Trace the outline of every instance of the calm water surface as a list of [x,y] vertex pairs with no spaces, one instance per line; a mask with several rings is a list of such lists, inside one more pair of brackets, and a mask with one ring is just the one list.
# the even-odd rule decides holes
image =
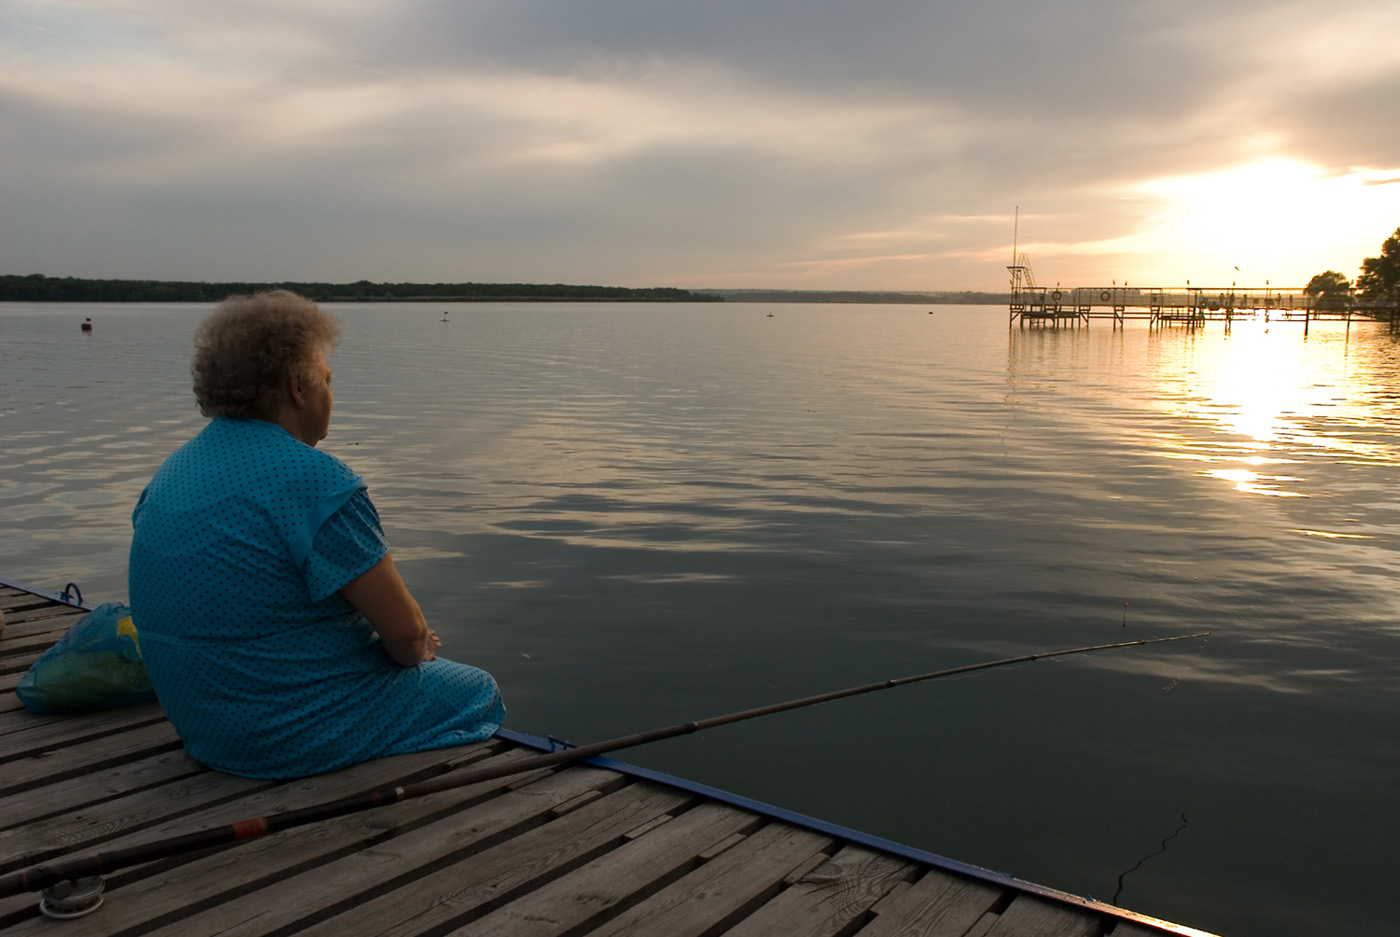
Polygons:
[[[504,686],[513,728],[583,741],[979,659],[1208,629],[1209,641],[1069,658],[875,694],[635,750],[628,759],[1065,890],[1111,901],[1126,869],[1117,904],[1228,935],[1400,934],[1393,912],[1400,767],[1400,497],[1397,493],[1400,347],[1375,325],[1240,324],[1203,330],[1009,330],[1001,307],[570,305],[340,306],[347,332],[333,363],[337,413],[325,446],[367,478],[404,574],[453,655],[491,669]],[[130,508],[159,461],[203,424],[189,397],[189,340],[204,307],[0,305],[0,574],[55,589],[74,579],[89,600],[124,599]]]

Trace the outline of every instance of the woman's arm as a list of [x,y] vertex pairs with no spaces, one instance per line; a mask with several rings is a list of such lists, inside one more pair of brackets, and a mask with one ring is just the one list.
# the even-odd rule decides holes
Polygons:
[[434,658],[440,644],[434,632],[428,629],[423,614],[398,573],[390,554],[386,553],[379,562],[355,579],[343,586],[339,591],[369,622],[380,637],[387,655],[401,666],[410,667]]

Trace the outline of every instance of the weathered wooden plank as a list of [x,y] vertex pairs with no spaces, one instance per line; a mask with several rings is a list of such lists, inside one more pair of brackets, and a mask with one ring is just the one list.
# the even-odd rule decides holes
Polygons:
[[84,610],[57,604],[50,604],[37,607],[20,609],[13,611],[5,611],[7,635],[11,625],[39,622],[51,623],[60,633],[88,613]]
[[60,604],[46,598],[6,587],[0,595],[0,612],[3,612],[8,623],[12,613],[24,609]]
[[1101,916],[1081,909],[1055,903],[1026,894],[1019,894],[986,932],[988,937],[1044,937],[1049,934],[1058,937],[1099,937],[1104,930]]
[[[999,914],[995,912],[988,912],[979,919],[967,933],[964,937],[986,937],[990,930],[997,922],[999,918]],[[1056,935],[1045,935],[1045,937],[1056,937]]]
[[33,602],[25,602],[18,608],[12,608],[3,614],[6,621],[6,633],[10,632],[10,628],[27,623],[36,623],[66,615],[76,618],[86,615],[91,610],[79,605],[65,605],[61,602],[53,602],[48,599],[37,599]]
[[99,845],[120,835],[134,832],[276,784],[272,781],[248,779],[205,770],[150,789],[139,791],[0,831],[0,873],[37,864],[67,854],[97,850]]
[[[46,716],[31,713],[20,704],[17,708],[6,710],[0,710],[0,737],[19,731],[23,731],[45,723]],[[0,741],[0,756],[4,751],[4,744]]]
[[4,631],[0,635],[0,648],[5,647],[12,639],[43,634],[54,635],[53,641],[70,627],[72,623],[64,623],[62,619],[46,618],[16,623],[7,619],[7,625]]
[[848,846],[805,875],[796,883],[725,934],[729,937],[819,937],[843,934],[863,917],[873,905],[899,883],[913,876],[917,868],[906,861],[862,847]]
[[[6,627],[5,631],[0,634],[0,670],[6,673],[26,669],[29,665],[28,661],[21,663],[20,658],[31,662],[60,639],[73,622],[69,619],[59,618],[28,622]],[[27,634],[19,630],[24,628]]]
[[0,794],[12,793],[160,752],[180,747],[180,740],[169,722],[161,722],[113,733],[91,744],[75,746],[58,745],[32,752],[22,758],[6,763],[0,777]]
[[49,783],[160,752],[180,747],[180,740],[169,722],[161,722],[111,734],[94,743],[70,747],[61,745],[32,753],[23,758],[5,764],[0,777],[0,794],[17,792],[42,784]]
[[[50,648],[61,639],[73,622],[69,619],[56,619],[65,623],[64,627],[53,629],[45,633],[18,637],[11,647],[8,641],[0,643],[0,666],[7,671],[13,669],[17,658],[27,658],[31,662]],[[28,663],[22,665],[27,668]]]
[[1003,889],[970,878],[950,875],[937,870],[931,870],[911,886],[893,891],[872,908],[876,919],[859,932],[862,937],[961,937],[1004,896]]
[[399,883],[400,887],[306,929],[305,937],[342,937],[351,931],[359,937],[408,937],[428,932],[436,934],[465,923],[618,845],[624,834],[658,816],[678,810],[696,799],[696,795],[640,782],[588,804],[560,818],[463,859],[443,869]]
[[176,779],[209,770],[194,761],[180,748],[11,795],[0,797],[0,827],[12,827],[117,797],[135,791],[164,784]]
[[43,652],[38,649],[27,649],[23,652],[10,656],[0,657],[0,673],[7,682],[0,685],[9,690],[13,690],[22,675]]
[[[172,819],[147,832],[119,839],[109,845],[117,847],[272,814],[321,803],[385,786],[401,785],[440,774],[452,767],[475,763],[490,757],[500,749],[499,745],[488,742],[459,749],[401,755],[364,762],[338,771],[316,776],[282,781],[192,815]],[[500,757],[511,758],[513,753],[507,752]],[[235,776],[217,774],[231,779]]]
[[136,706],[83,713],[59,714],[35,714],[24,711],[0,716],[0,764],[62,745],[73,745],[100,739],[114,732],[166,720],[164,712],[157,702]]
[[[257,903],[234,900],[180,920],[152,933],[150,937],[172,937],[208,933],[228,937],[258,937],[317,920],[363,898],[378,895],[413,882],[423,868],[430,869],[547,822],[554,813],[585,791],[616,788],[627,781],[612,771],[583,766],[552,774],[539,775],[522,787],[505,781],[488,782],[498,795],[450,813],[431,824],[366,841],[366,847],[270,883],[259,889]],[[361,924],[354,916],[344,926],[358,934]],[[450,800],[432,807],[439,815]],[[400,822],[401,808],[395,808],[394,822]],[[470,798],[480,800],[480,790]]]
[[[236,888],[245,893],[249,882],[310,862],[345,845],[336,839],[336,831],[359,822],[376,837],[395,825],[381,812],[372,811],[323,824],[315,824],[210,853],[164,860],[114,873],[108,879],[111,908],[83,920],[92,924],[69,923],[65,936],[104,935],[153,923],[164,913],[179,917],[200,910],[205,902]],[[330,774],[274,784],[190,815],[174,817],[154,827],[121,836],[103,845],[107,849],[115,849],[344,797],[370,789],[403,784],[437,774],[447,752],[439,751],[397,756],[367,762]],[[37,917],[37,903],[22,896],[0,902],[0,925],[13,921],[6,935],[52,934],[42,928],[51,923]],[[455,763],[468,762],[491,750],[487,745],[462,749]],[[431,811],[427,798],[411,802]],[[130,898],[118,903],[115,896],[124,894]]]
[[588,934],[592,937],[704,937],[739,919],[746,911],[779,893],[784,879],[811,858],[835,848],[832,838],[783,823],[770,823],[696,869]]
[[16,648],[12,651],[0,655],[0,672],[17,674],[22,673],[30,667],[34,661],[46,651],[61,636],[61,632],[52,636],[52,640],[38,643],[26,642],[25,646]]
[[734,834],[762,823],[758,816],[717,802],[706,802],[626,842],[618,848],[504,906],[452,933],[477,937],[550,937],[570,933],[610,916],[616,908],[663,885],[698,864],[698,854]]
[[[23,654],[41,653],[53,645],[61,634],[55,635],[51,629],[32,629],[36,622],[27,622],[13,627],[7,627],[0,641],[0,657],[6,658]],[[15,633],[21,628],[31,629],[28,633]]]

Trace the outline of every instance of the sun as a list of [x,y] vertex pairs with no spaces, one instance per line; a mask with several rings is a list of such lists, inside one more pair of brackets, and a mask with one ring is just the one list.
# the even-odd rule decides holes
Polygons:
[[1400,224],[1400,169],[1384,171],[1331,171],[1295,158],[1272,158],[1214,171],[1149,179],[1129,187],[1128,196],[1151,204],[1146,225],[1122,244],[1130,253],[1151,255],[1163,276],[1192,278],[1198,285],[1263,287],[1267,279],[1274,286],[1301,287],[1315,274],[1332,268],[1352,279],[1363,258],[1376,254],[1382,241]]

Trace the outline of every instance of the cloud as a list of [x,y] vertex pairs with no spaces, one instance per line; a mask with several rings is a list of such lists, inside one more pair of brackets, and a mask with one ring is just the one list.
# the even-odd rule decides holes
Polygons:
[[[1,252],[15,272],[104,276],[542,280],[644,284],[916,289],[997,288],[1004,282],[1013,208],[1022,206],[1022,238],[1065,278],[1096,278],[1121,255],[1140,267],[1204,262],[1163,242],[1172,196],[1151,180],[1206,178],[1276,159],[1307,165],[1312,205],[1330,172],[1375,181],[1400,172],[1400,129],[1385,117],[1400,88],[1400,55],[1390,47],[1400,10],[1372,3],[1077,2],[1050,7],[991,1],[756,4],[707,0],[678,5],[626,0],[489,3],[466,0],[378,0],[211,3],[186,0],[35,0],[11,3],[0,16]],[[1345,251],[1385,236],[1350,216]],[[1331,254],[1316,264],[1348,270],[1360,261]]]

